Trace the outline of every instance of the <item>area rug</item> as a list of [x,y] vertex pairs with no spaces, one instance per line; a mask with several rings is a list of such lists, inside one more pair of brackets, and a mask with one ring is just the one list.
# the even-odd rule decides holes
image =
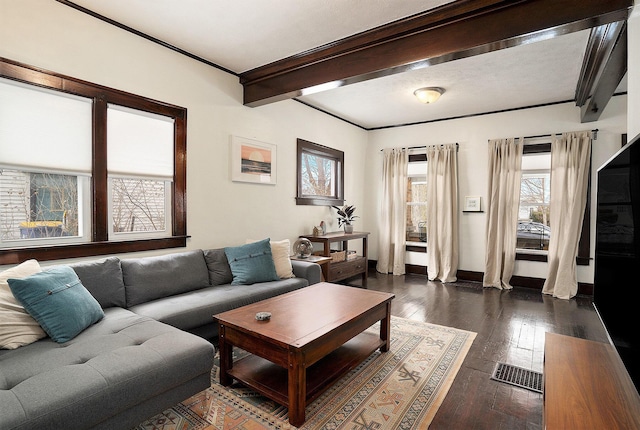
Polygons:
[[[393,317],[391,321],[391,347],[388,353],[375,352],[357,368],[347,374],[306,408],[306,421],[299,429],[356,429],[426,429],[445,397],[476,335],[472,332]],[[224,387],[219,384],[218,356],[216,356],[210,388],[161,413],[135,428],[142,430],[209,430],[236,429],[251,430],[274,429],[297,429],[288,423],[287,409],[239,384]],[[368,330],[379,333],[379,326],[375,325]],[[240,350],[237,354],[247,354]]]

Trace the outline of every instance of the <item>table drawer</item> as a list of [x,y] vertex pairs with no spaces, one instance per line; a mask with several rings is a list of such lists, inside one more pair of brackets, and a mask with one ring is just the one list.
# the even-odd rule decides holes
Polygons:
[[367,263],[365,257],[357,257],[356,259],[329,264],[328,281],[336,281],[348,278],[365,272]]

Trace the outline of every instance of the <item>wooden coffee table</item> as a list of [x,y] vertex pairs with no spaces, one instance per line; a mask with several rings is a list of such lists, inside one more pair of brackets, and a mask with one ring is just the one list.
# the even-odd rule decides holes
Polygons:
[[[390,342],[390,310],[393,294],[380,292],[323,282],[253,304],[215,315],[219,325],[220,383],[225,386],[230,385],[234,378],[276,402],[288,407],[290,424],[299,426],[305,422],[305,406],[314,400],[327,388],[347,372],[353,369],[378,348],[383,352],[389,351]],[[241,348],[250,354],[234,362],[232,358],[233,346]],[[267,321],[257,321],[255,315],[259,312],[270,312],[273,316]],[[380,334],[374,334],[364,331],[380,320]]]

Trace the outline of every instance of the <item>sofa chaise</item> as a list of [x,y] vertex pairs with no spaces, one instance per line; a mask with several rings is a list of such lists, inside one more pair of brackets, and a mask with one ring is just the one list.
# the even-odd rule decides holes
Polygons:
[[[246,267],[255,267],[252,257],[242,263],[242,258],[228,259],[227,248],[189,251],[159,256],[125,259],[113,257],[70,265],[82,284],[99,305],[102,315],[98,322],[92,324],[71,339],[61,343],[47,337],[14,349],[0,349],[0,429],[128,429],[210,386],[210,374],[213,364],[214,348],[211,342],[218,334],[212,315],[319,282],[321,270],[318,265],[301,261],[289,261],[292,277],[244,284],[234,275],[234,264],[239,262]],[[16,280],[8,281],[14,289]]]

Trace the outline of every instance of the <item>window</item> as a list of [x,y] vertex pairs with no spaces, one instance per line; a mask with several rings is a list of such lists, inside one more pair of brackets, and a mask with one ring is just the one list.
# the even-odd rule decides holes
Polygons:
[[120,178],[110,178],[111,196],[110,200],[111,208],[111,233],[113,238],[123,240],[130,239],[134,233],[145,233],[142,237],[149,236],[149,233],[159,233],[166,236],[170,212],[165,204],[170,200],[170,183],[159,180]]
[[517,236],[516,248],[526,250],[548,250],[549,240],[551,232],[549,227],[550,199],[550,180],[551,158],[550,151],[545,153],[523,154],[522,161],[522,174],[520,190],[520,200],[518,217]]
[[173,136],[174,122],[172,118],[153,114],[116,105],[108,105],[107,114],[108,155],[107,162],[109,187],[110,222],[110,240],[129,240],[134,237],[147,238],[165,236],[169,234],[171,186],[173,175]]
[[83,205],[88,190],[91,167],[91,128],[92,100],[87,98],[0,78],[0,148],[2,155],[0,162],[0,249],[22,246],[50,245],[58,243],[76,243],[89,240],[88,232],[80,227],[90,222],[90,208]]
[[427,191],[427,184],[426,180],[427,168],[427,164],[426,159],[418,161],[410,161],[408,165],[407,194],[407,207],[406,238],[407,242],[427,242],[426,231],[426,221],[427,207],[426,203]]
[[[549,223],[550,207],[551,143],[531,143],[524,146],[523,151],[521,187],[516,246],[517,250],[516,259],[520,260],[547,261],[547,254],[550,238],[553,233]],[[590,181],[587,191],[587,201],[582,231],[578,247],[577,265],[589,265],[590,243]]]
[[186,147],[186,109],[1,59],[0,83],[0,153],[0,264],[15,264],[30,258],[45,260],[186,246],[185,169]]
[[335,205],[340,206],[344,204],[344,153],[340,151],[297,138],[297,192],[296,205]]
[[27,243],[31,245],[44,245],[54,243],[73,243],[82,242],[89,232],[83,227],[86,226],[85,214],[91,213],[88,204],[89,177],[64,174],[31,172],[0,167],[0,238],[0,247],[5,248]]

